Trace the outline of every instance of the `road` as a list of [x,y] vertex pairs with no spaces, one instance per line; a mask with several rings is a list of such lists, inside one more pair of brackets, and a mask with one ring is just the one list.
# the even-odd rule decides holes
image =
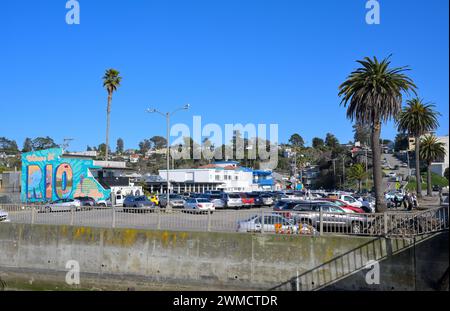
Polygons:
[[[382,160],[386,159],[389,166],[393,168],[398,165],[398,169],[384,170],[389,172],[393,172],[398,176],[404,177],[408,176],[409,172],[409,171],[408,167],[403,167],[401,166],[403,162],[399,160],[392,154],[382,154]],[[382,187],[386,190],[384,191],[395,190],[395,188],[396,182],[392,181],[391,181],[389,177],[384,177],[383,179],[383,183]],[[402,187],[406,182],[402,181]]]

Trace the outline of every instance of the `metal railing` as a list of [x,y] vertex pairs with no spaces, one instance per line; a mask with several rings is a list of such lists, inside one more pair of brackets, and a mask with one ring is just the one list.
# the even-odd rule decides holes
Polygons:
[[167,210],[161,208],[85,207],[68,207],[63,210],[54,210],[50,211],[43,205],[1,204],[0,209],[7,212],[9,221],[16,223],[68,225],[114,228],[130,228],[164,230],[198,231],[217,232],[242,232],[284,234],[319,235],[335,234],[348,235],[377,236],[393,236],[406,237],[436,232],[448,229],[449,225],[449,207],[444,207],[433,208],[428,210],[411,212],[405,211],[365,214],[348,213],[348,214],[317,211],[311,212],[275,212],[268,208],[237,210],[220,210],[200,212],[196,210],[177,209]]

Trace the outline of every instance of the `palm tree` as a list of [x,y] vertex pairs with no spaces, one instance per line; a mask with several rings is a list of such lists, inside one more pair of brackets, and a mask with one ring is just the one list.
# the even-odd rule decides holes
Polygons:
[[444,143],[438,141],[435,135],[426,135],[421,141],[420,158],[427,162],[427,196],[432,196],[431,173],[431,163],[437,159],[445,157],[446,153]]
[[122,78],[120,75],[119,71],[118,71],[114,69],[108,69],[108,71],[107,69],[103,78],[103,85],[106,89],[108,93],[107,114],[106,138],[106,144],[105,161],[108,161],[109,137],[110,119],[111,106],[112,96],[113,92],[117,90],[117,89],[120,85]]
[[399,131],[406,132],[411,136],[414,136],[415,140],[415,156],[416,178],[416,187],[417,197],[422,197],[421,181],[420,174],[420,137],[437,128],[439,124],[437,118],[439,113],[433,110],[434,105],[428,103],[424,104],[422,99],[416,98],[407,101],[407,105],[403,109],[396,120]]
[[347,118],[371,127],[371,143],[373,158],[373,178],[374,182],[377,212],[384,211],[386,207],[383,201],[380,140],[381,124],[396,116],[401,111],[402,93],[411,91],[415,92],[416,87],[411,78],[410,78],[403,73],[409,69],[407,67],[389,68],[390,64],[389,57],[379,62],[375,56],[373,59],[367,57],[362,60],[356,61],[362,66],[351,73],[348,77],[346,81],[339,86],[339,96],[343,97],[341,103],[344,107],[348,106],[347,111]]
[[363,180],[366,179],[368,174],[367,173],[364,167],[361,163],[359,163],[352,166],[351,167],[348,172],[348,177],[350,180],[357,181],[358,183],[358,187],[360,193],[361,191],[361,185]]

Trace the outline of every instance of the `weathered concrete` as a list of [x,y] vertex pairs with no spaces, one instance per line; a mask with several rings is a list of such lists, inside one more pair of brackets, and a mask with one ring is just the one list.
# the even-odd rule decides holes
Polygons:
[[[440,282],[449,266],[449,231],[428,236],[416,237],[408,242],[410,247],[403,247],[398,245],[398,240],[390,240],[389,242],[392,253],[385,259],[379,262],[380,277],[379,284],[367,284],[364,280],[369,269],[362,270],[352,275],[347,278],[325,288],[324,290],[389,290],[417,290],[421,291],[430,290],[448,290],[448,283],[442,289]],[[402,249],[396,253],[395,249]]]
[[[35,288],[59,289],[68,287],[64,285],[66,269],[65,265],[68,260],[75,260],[79,262],[81,270],[81,289],[151,289],[160,284],[173,289],[269,289],[297,275],[308,271],[343,254],[377,242],[378,239],[363,237],[331,236],[318,237],[302,236],[196,232],[178,232],[124,229],[109,229],[82,227],[16,224],[6,223],[0,225],[0,278],[10,284],[16,281],[16,286],[35,283]],[[370,256],[355,251],[354,258],[361,261],[370,259]],[[386,243],[379,243],[380,253],[387,253]]]

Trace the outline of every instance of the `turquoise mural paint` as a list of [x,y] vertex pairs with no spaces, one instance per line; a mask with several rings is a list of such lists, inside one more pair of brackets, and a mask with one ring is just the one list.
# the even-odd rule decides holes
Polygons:
[[53,148],[44,150],[25,153],[22,154],[22,170],[21,181],[22,187],[21,198],[22,202],[43,202],[66,198],[72,198],[80,196],[90,196],[97,200],[106,199],[110,197],[110,190],[102,187],[94,177],[90,174],[89,169],[98,169],[99,167],[94,165],[93,159],[83,159],[67,157],[63,157],[63,152],[61,148]]

